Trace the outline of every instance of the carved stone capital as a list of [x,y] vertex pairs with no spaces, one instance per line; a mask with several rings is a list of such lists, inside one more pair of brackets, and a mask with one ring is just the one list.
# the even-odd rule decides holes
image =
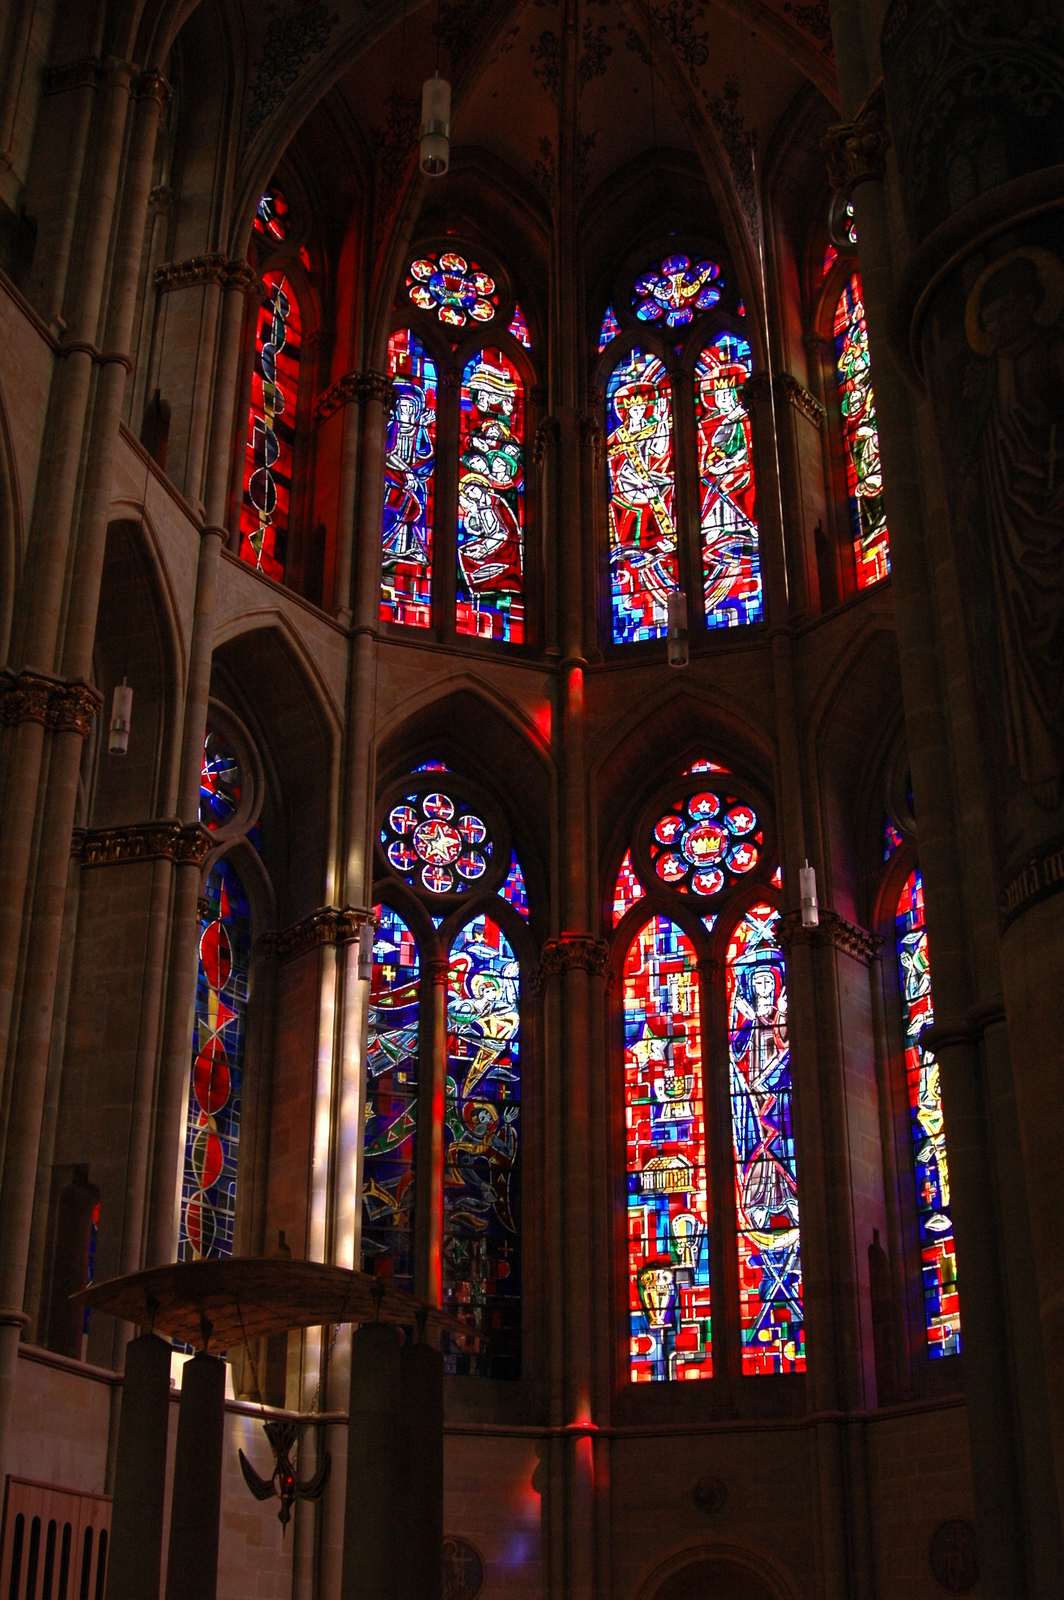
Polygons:
[[168,211],[176,199],[175,191],[169,185],[156,185],[150,190],[148,200],[148,210],[150,215],[157,215]]
[[850,194],[858,183],[872,179],[881,179],[884,173],[886,153],[891,143],[883,86],[881,79],[873,88],[851,122],[831,125],[819,143],[827,159],[829,181],[834,189]]
[[557,416],[549,415],[542,418],[537,428],[533,448],[533,462],[536,467],[541,466],[544,460],[549,446],[558,444],[560,437],[560,426]]
[[157,69],[150,69],[140,74],[133,82],[131,90],[133,97],[137,99],[154,98],[161,107],[169,102],[172,97],[172,88],[163,75]]
[[225,283],[229,262],[223,253],[211,253],[176,262],[166,263],[157,269],[155,275],[155,288],[158,293],[165,293],[175,290],[210,283],[221,284]]
[[739,398],[744,408],[749,411],[761,404],[769,403],[771,396],[769,375],[767,371],[760,371],[753,374],[744,382],[739,391]]
[[341,908],[331,906],[320,908],[289,928],[264,934],[261,941],[265,953],[282,962],[297,958],[323,945],[345,944],[358,938],[360,929],[366,923],[376,928],[377,920],[367,908],[348,906]]
[[431,982],[439,986],[446,986],[449,973],[449,961],[444,957],[426,961],[425,966]]
[[361,376],[356,370],[343,375],[319,396],[315,406],[315,415],[318,420],[325,420],[351,401],[361,401],[359,387]]
[[355,396],[361,404],[374,401],[387,405],[391,403],[393,392],[393,385],[390,376],[385,373],[369,370],[356,376]]
[[826,415],[825,407],[791,373],[783,372],[776,376],[774,386],[777,400],[791,405],[819,429]]
[[72,837],[71,854],[80,860],[83,866],[90,867],[159,859],[167,859],[176,863],[202,865],[214,843],[210,834],[197,824],[185,828],[175,820],[135,824],[105,829],[76,829]]
[[246,296],[259,292],[260,283],[254,268],[246,259],[234,258],[226,262],[224,274],[224,285],[227,290],[238,290]]
[[102,704],[102,695],[95,687],[81,680],[68,683],[28,671],[16,674],[6,671],[0,674],[0,724],[12,725],[28,721],[38,722],[41,726],[57,732],[74,731],[86,737]]
[[791,911],[781,916],[777,928],[780,943],[788,953],[796,945],[807,944],[814,948],[833,947],[868,965],[877,956],[884,939],[849,922],[834,910],[820,909],[818,926],[814,928],[803,928],[800,911]]
[[559,938],[550,940],[544,944],[536,979],[536,991],[541,992],[549,978],[576,969],[583,969],[593,976],[604,976],[607,968],[608,946],[605,941],[597,940],[589,935],[574,933],[563,933]]
[[43,75],[43,95],[52,95],[83,87],[94,87],[99,83],[102,70],[102,61],[97,57],[88,57],[47,68]]

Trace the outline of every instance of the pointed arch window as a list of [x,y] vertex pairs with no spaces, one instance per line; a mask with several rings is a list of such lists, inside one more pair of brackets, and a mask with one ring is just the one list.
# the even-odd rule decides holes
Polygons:
[[754,366],[749,340],[740,332],[742,309],[718,262],[675,254],[635,279],[630,292],[607,307],[599,337],[606,405],[607,461],[607,527],[610,563],[610,631],[615,646],[662,640],[667,636],[669,595],[681,590],[687,595],[688,628],[696,639],[710,630],[760,623],[764,618],[752,427],[741,395]]
[[393,399],[387,428],[382,539],[382,583],[380,620],[425,628],[431,625],[433,540],[435,520],[437,389],[438,385],[436,365],[417,336],[408,328],[393,333],[389,342],[389,372],[393,382]]
[[525,424],[524,386],[518,371],[502,350],[488,347],[475,354],[464,367],[460,399],[460,453],[458,499],[458,584],[456,624],[458,634],[517,643],[524,641],[524,458]]
[[860,275],[855,271],[843,288],[836,306],[833,331],[845,451],[847,484],[858,589],[864,588],[885,578],[890,572],[889,537],[882,497],[882,474],[867,329]]
[[240,556],[267,576],[283,582],[291,506],[293,455],[302,335],[302,319],[298,299],[284,271],[277,270],[264,273],[265,296],[258,312],[255,335],[255,354],[248,422],[240,522]]
[[[431,759],[401,782],[382,808],[379,826],[377,927],[371,988],[363,1183],[362,1268],[440,1299],[470,1330],[445,1350],[446,1370],[459,1376],[513,1378],[521,1375],[521,1155],[522,1151],[521,946],[530,912],[525,877],[502,815],[439,761]],[[445,980],[445,1028],[437,1010]]]
[[898,899],[896,913],[897,958],[902,999],[906,1073],[920,1243],[928,1356],[934,1360],[961,1352],[961,1328],[957,1281],[957,1266],[950,1207],[949,1170],[939,1072],[933,1052],[921,1043],[922,1030],[934,1020],[931,978],[924,913],[923,884],[918,866],[907,877]]

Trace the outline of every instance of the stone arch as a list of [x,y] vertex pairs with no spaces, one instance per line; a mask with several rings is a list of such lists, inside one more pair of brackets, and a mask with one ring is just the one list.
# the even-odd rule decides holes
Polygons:
[[740,1544],[721,1541],[684,1550],[668,1558],[646,1576],[634,1593],[633,1600],[800,1600],[799,1592],[780,1566],[765,1554]]
[[22,567],[22,534],[17,475],[11,444],[3,392],[0,388],[0,662],[6,661],[11,640],[14,598]]

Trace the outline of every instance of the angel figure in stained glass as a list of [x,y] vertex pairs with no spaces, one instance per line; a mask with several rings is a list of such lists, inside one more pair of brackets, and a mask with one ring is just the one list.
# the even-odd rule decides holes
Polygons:
[[455,1192],[449,1203],[451,1225],[460,1222],[479,1230],[486,1229],[490,1211],[508,1232],[517,1232],[510,1205],[510,1179],[518,1148],[517,1133],[514,1125],[520,1115],[518,1105],[506,1105],[501,1110],[489,1101],[477,1099],[467,1100],[457,1116],[456,1098],[450,1095],[452,1140],[448,1147],[446,1185]]
[[430,430],[435,418],[435,412],[425,407],[424,395],[417,385],[396,379],[392,412],[389,420],[386,443],[383,525],[383,550],[385,562],[402,559],[424,565],[429,559],[425,534],[428,501],[427,482],[432,472],[435,451]]
[[733,1088],[736,1144],[741,1163],[740,1190],[742,1209],[749,1227],[763,1232],[779,1226],[784,1217],[797,1229],[798,1223],[797,1187],[785,1147],[791,1144],[790,1129],[780,1114],[785,1104],[781,1096],[790,1088],[790,1063],[786,1014],[786,991],[781,972],[767,963],[737,974],[732,1025],[734,1073]]
[[671,508],[673,491],[671,429],[668,395],[652,384],[637,381],[620,386],[610,398],[618,421],[607,442],[615,552],[631,565],[642,569],[644,583],[664,607],[668,593],[676,588],[676,574],[670,569],[675,563],[676,537]]

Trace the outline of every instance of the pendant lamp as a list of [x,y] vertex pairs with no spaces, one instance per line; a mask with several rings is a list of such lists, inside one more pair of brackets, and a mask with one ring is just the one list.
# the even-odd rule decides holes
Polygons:
[[448,81],[441,78],[438,71],[425,82],[423,89],[420,143],[420,164],[422,172],[431,177],[442,176],[449,168],[451,87]]

